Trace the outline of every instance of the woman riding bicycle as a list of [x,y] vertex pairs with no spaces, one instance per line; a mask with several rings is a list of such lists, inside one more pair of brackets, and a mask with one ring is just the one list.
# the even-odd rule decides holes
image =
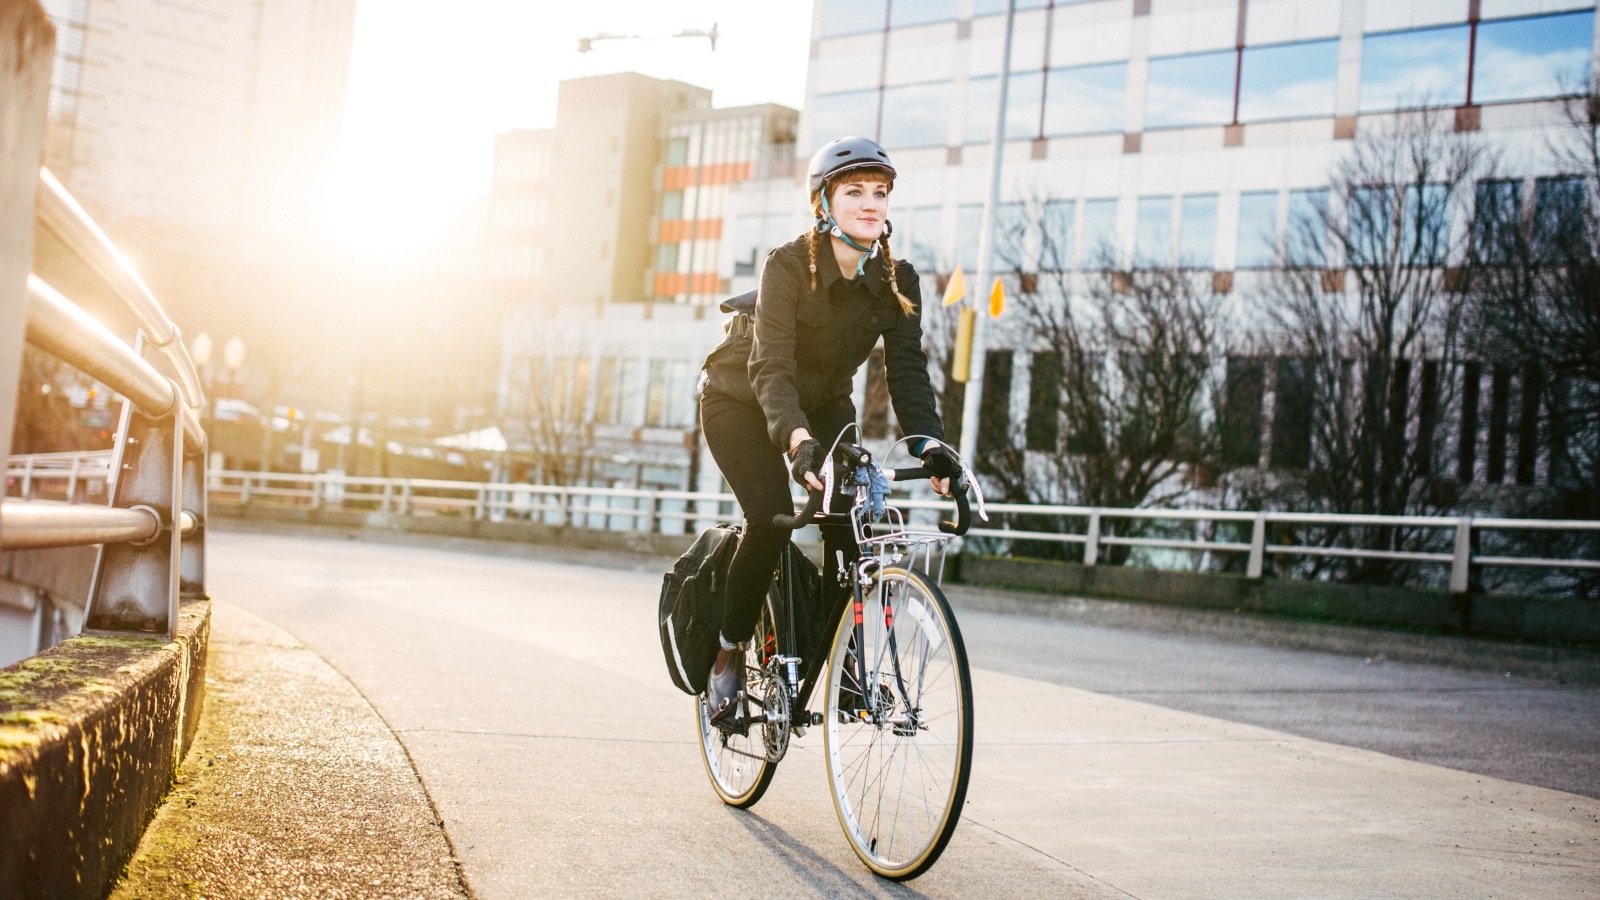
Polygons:
[[[745,526],[729,568],[720,650],[707,683],[707,699],[715,720],[733,710],[740,686],[735,650],[751,638],[772,573],[791,532],[773,525],[774,514],[793,514],[788,478],[811,490],[822,490],[828,448],[857,417],[851,394],[854,375],[882,339],[890,397],[904,433],[944,438],[922,343],[919,280],[910,262],[890,260],[889,198],[896,174],[887,154],[874,140],[848,136],[825,145],[811,160],[808,174],[811,211],[817,222],[806,234],[770,252],[762,273],[752,322],[736,315],[726,339],[707,357],[701,400],[702,433],[714,458],[744,512]],[[929,440],[916,450],[939,493],[947,495],[960,467],[952,453],[937,440]],[[825,590],[835,588],[838,553],[851,562],[858,552],[848,526],[824,526]]]

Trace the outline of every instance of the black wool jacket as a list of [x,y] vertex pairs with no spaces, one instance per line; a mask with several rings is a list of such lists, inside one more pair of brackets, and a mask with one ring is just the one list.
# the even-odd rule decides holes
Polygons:
[[818,239],[816,290],[810,287],[809,237],[803,236],[770,252],[761,276],[753,330],[735,328],[705,361],[706,390],[762,409],[773,445],[786,452],[790,435],[796,427],[810,427],[807,411],[851,394],[853,377],[881,338],[884,346],[887,383],[897,418],[905,433],[944,438],[922,343],[920,283],[913,265],[899,260],[896,271],[899,290],[917,306],[912,316],[904,314],[891,288],[883,255],[869,260],[863,275],[852,280],[842,277],[828,238]]

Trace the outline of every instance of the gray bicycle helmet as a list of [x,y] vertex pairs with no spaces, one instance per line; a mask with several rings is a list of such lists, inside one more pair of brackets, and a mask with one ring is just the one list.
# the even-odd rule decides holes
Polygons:
[[886,151],[875,141],[866,138],[850,136],[837,139],[825,145],[813,156],[808,170],[809,192],[815,194],[822,190],[824,184],[832,177],[847,170],[869,166],[888,169],[892,181],[895,170]]

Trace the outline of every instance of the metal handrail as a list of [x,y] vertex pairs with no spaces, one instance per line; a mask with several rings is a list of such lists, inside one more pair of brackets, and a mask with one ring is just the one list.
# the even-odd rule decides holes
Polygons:
[[50,171],[41,166],[35,206],[36,222],[56,237],[96,274],[134,317],[152,346],[161,351],[173,368],[188,404],[197,409],[204,405],[205,396],[199,375],[175,325],[125,257]]
[[29,303],[26,330],[27,341],[103,383],[132,402],[145,414],[154,417],[177,413],[182,422],[186,445],[193,451],[204,448],[204,430],[193,408],[183,402],[182,390],[171,380],[163,376],[120,338],[37,276],[30,273],[28,280]]

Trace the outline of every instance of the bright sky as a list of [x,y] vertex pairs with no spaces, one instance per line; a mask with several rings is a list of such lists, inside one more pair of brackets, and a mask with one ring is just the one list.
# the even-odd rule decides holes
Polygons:
[[[463,202],[488,193],[495,134],[515,129],[553,126],[559,81],[627,70],[711,88],[717,108],[773,101],[799,109],[804,94],[812,4],[795,0],[577,0],[568,3],[536,0],[359,0],[345,130],[327,206],[328,223],[343,242],[376,256],[393,256],[415,249],[444,230]],[[608,34],[662,36],[688,29],[708,30],[715,22],[719,35],[714,53],[705,38],[601,41],[590,54],[577,53],[578,37]]]

